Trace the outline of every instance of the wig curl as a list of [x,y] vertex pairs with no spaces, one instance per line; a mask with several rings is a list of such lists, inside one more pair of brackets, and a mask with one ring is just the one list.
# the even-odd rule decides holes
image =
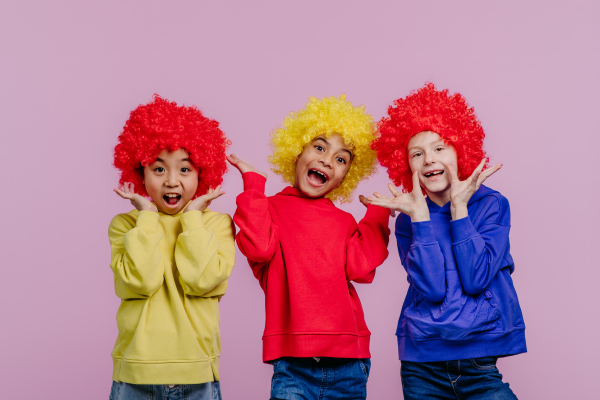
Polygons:
[[376,154],[370,146],[375,138],[375,126],[372,116],[365,112],[364,106],[357,107],[347,100],[344,94],[340,96],[320,99],[311,96],[305,107],[297,112],[292,112],[284,121],[281,127],[274,131],[271,135],[271,140],[274,150],[272,155],[268,157],[268,161],[274,166],[273,171],[293,186],[295,182],[296,164],[298,158],[306,146],[319,136],[329,137],[333,134],[338,134],[343,138],[345,143],[353,151],[353,158],[350,167],[340,185],[325,196],[329,199],[343,203],[351,200],[352,194],[360,181],[367,178],[376,172]]
[[486,155],[483,149],[484,132],[480,122],[475,115],[474,108],[469,106],[463,96],[457,93],[450,96],[447,89],[440,91],[436,90],[434,84],[428,83],[424,87],[412,92],[404,99],[400,98],[394,101],[394,105],[388,108],[388,116],[382,118],[378,124],[378,138],[373,142],[372,147],[376,152],[380,164],[388,169],[388,175],[396,186],[402,186],[403,193],[412,191],[412,173],[408,162],[407,146],[410,139],[418,133],[425,131],[437,132],[445,142],[454,145],[457,155],[458,178],[463,180],[470,176]]
[[196,107],[177,106],[176,102],[171,102],[155,94],[152,101],[145,105],[141,105],[132,111],[118,139],[114,152],[114,165],[120,172],[120,186],[129,181],[135,184],[135,192],[143,196],[148,196],[143,181],[143,168],[155,161],[162,150],[175,151],[181,148],[187,151],[193,163],[199,170],[198,187],[194,199],[208,192],[209,188],[214,188],[223,182],[222,176],[227,171],[226,158],[226,149],[231,143],[220,129],[217,121],[206,118]]

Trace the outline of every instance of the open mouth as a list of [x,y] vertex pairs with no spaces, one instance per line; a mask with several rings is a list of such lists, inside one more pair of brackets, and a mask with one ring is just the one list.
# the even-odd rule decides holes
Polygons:
[[166,205],[171,206],[171,207],[175,206],[179,203],[181,199],[181,195],[172,193],[167,194],[163,195],[163,199]]
[[307,177],[310,184],[314,186],[323,186],[329,179],[329,177],[324,173],[316,169],[310,169],[307,174]]
[[435,170],[424,174],[425,177],[428,178],[433,178],[437,176],[441,176],[444,172],[443,170]]

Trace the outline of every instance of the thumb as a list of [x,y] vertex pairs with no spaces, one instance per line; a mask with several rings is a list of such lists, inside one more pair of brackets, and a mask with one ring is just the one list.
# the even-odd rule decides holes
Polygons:
[[414,171],[412,175],[413,191],[412,189],[413,192],[417,191],[420,193],[422,193],[420,182],[418,174],[418,171]]

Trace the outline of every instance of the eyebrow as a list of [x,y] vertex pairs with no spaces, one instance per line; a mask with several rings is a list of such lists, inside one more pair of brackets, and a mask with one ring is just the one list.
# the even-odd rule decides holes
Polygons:
[[[178,161],[182,162],[186,161],[192,163],[194,162],[189,158],[185,158]],[[157,162],[163,162],[164,164],[164,160],[163,160],[159,158],[158,158],[154,161]]]
[[[324,142],[328,145],[330,145],[330,143],[326,140],[323,138],[315,138],[317,139],[313,140],[313,143],[318,140],[320,140]],[[347,149],[340,149],[347,152],[350,156],[351,157],[353,157],[353,155],[351,151]]]

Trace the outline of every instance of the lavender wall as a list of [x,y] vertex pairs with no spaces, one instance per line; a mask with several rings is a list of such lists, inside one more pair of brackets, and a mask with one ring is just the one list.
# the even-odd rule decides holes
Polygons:
[[[600,3],[593,1],[414,2],[380,1],[359,2],[341,1],[203,1],[3,1],[0,7],[0,130],[2,155],[0,237],[1,283],[0,377],[4,398],[107,399],[111,380],[110,352],[116,336],[115,314],[119,303],[113,292],[106,230],[111,217],[132,207],[112,192],[118,177],[111,165],[112,149],[130,110],[156,93],[183,104],[199,106],[207,116],[217,119],[233,142],[232,151],[266,171],[269,133],[291,111],[302,107],[309,95],[326,96],[344,93],[356,104],[364,104],[378,120],[392,101],[429,81],[462,93],[475,108],[487,132],[486,150],[505,167],[487,182],[509,198],[513,211],[512,250],[516,265],[514,279],[526,320],[529,353],[501,360],[500,369],[521,399],[596,399],[599,315],[597,309],[598,263],[596,259],[598,214],[598,127],[600,72]],[[272,367],[261,364],[261,337],[264,319],[263,294],[240,253],[227,293],[222,302],[222,385],[225,399],[267,399]],[[399,399],[401,390],[394,331],[407,283],[392,238],[389,259],[380,267],[373,285],[357,285],[372,335],[373,370],[369,383],[370,399]],[[234,169],[225,176],[226,195],[214,203],[214,210],[233,214],[242,179]],[[387,174],[384,170],[358,188],[361,194],[385,189]],[[267,189],[271,195],[285,185],[271,173]],[[358,201],[343,207],[360,219],[364,211]]]

